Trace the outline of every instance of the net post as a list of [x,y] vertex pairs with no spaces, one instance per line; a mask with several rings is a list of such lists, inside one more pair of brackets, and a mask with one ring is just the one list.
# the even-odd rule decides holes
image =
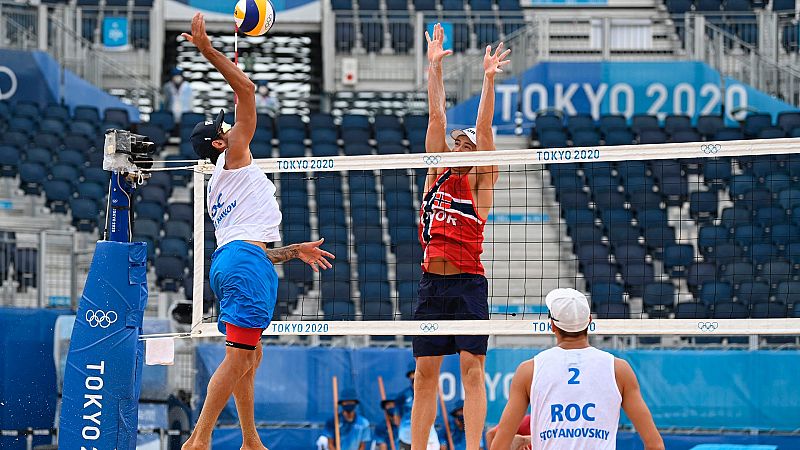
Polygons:
[[204,267],[205,259],[204,252],[205,248],[204,229],[205,175],[203,170],[204,164],[200,161],[193,172],[193,238],[194,242],[193,261],[192,306],[192,322],[191,329],[193,330],[202,323],[203,317]]

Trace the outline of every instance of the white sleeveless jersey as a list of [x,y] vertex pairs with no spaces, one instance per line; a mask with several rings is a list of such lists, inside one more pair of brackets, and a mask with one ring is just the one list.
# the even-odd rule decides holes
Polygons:
[[274,185],[252,160],[249,166],[227,171],[224,167],[227,152],[223,152],[218,159],[213,173],[207,187],[207,198],[209,214],[214,224],[217,242],[217,246],[221,247],[232,241],[243,240],[266,242],[280,241],[279,227],[282,217],[275,195],[276,189]]
[[616,382],[613,355],[593,347],[571,350],[554,347],[534,356],[534,369],[531,391],[531,437],[533,450],[599,450],[616,449],[616,433],[618,428],[622,398]]

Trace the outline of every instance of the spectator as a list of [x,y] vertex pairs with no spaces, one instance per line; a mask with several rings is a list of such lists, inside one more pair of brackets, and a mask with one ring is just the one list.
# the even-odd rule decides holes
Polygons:
[[[366,450],[366,444],[372,441],[370,428],[370,424],[367,419],[357,414],[356,410],[359,402],[354,391],[350,390],[345,390],[340,396],[338,404],[342,410],[339,414],[339,435],[341,444],[338,450]],[[335,431],[334,420],[330,419],[326,424],[324,435],[328,440],[328,449],[336,449],[335,440]]]
[[[411,450],[411,415],[414,397],[414,381],[416,368],[413,362],[407,370],[406,375],[411,384],[408,388],[401,392],[396,401],[397,407],[397,412],[396,417],[399,422],[398,433],[398,439],[399,443],[398,450]],[[440,446],[438,435],[434,426],[432,425],[427,445],[427,450],[438,450]]]
[[178,68],[174,68],[170,73],[172,78],[163,86],[162,93],[164,97],[164,101],[163,108],[168,111],[172,112],[176,124],[179,124],[183,113],[187,112],[191,112],[193,101],[193,92],[189,83],[185,80],[183,71]]
[[[454,449],[451,450],[466,450],[467,446],[466,439],[464,418],[463,409],[463,401],[458,401],[450,411],[450,414],[453,419],[453,425],[450,427]],[[487,448],[482,437],[479,448],[482,450]],[[442,442],[442,446],[446,448],[447,444],[446,435],[445,438]]]
[[[397,414],[397,404],[395,399],[388,399],[381,402],[381,408],[389,418],[392,432],[391,438],[392,436],[394,439],[394,448],[399,450],[398,427],[400,420]],[[379,422],[376,426],[374,440],[376,450],[391,450],[392,448],[389,442],[390,436],[386,424],[386,420]]]
[[279,100],[274,95],[270,89],[266,80],[259,80],[256,95],[256,105],[257,113],[261,114],[263,113],[268,114],[273,117],[279,113],[280,107]]

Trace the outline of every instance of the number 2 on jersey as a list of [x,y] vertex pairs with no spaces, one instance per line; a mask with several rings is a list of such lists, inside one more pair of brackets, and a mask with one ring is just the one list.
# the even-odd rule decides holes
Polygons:
[[569,368],[568,370],[572,375],[572,377],[568,380],[568,384],[572,385],[579,384],[580,384],[580,380],[579,382],[578,377],[580,374],[580,370],[576,368]]

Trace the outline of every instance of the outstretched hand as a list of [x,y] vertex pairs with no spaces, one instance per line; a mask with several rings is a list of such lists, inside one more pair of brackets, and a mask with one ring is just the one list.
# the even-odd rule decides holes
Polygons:
[[310,266],[316,272],[318,272],[320,268],[324,270],[334,267],[326,258],[335,259],[334,255],[321,249],[320,247],[324,241],[324,237],[317,241],[313,242],[308,242],[297,244],[298,258]]
[[512,49],[508,49],[503,52],[504,43],[502,41],[497,47],[493,55],[491,45],[487,45],[483,63],[486,76],[492,77],[497,73],[503,72],[502,67],[510,63],[512,61],[506,59]]
[[445,37],[443,28],[439,22],[434,27],[434,35],[432,40],[427,30],[425,34],[428,46],[428,59],[430,64],[441,62],[444,57],[452,54],[453,50],[444,50],[443,45]]
[[204,16],[198,12],[193,17],[191,27],[191,34],[186,33],[182,33],[182,37],[193,44],[202,51],[205,48],[211,47],[211,42],[206,32]]

